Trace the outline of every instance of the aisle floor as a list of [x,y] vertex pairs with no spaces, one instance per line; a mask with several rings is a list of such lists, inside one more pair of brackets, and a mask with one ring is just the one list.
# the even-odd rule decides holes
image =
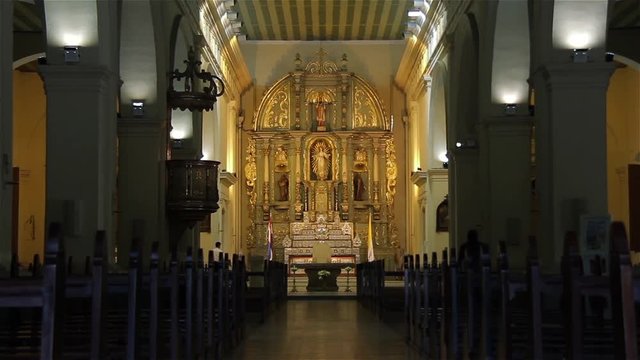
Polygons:
[[357,301],[345,299],[332,299],[330,300],[291,300],[269,316],[264,324],[251,326],[243,342],[228,358],[242,360],[296,359],[301,360],[373,360],[381,359],[400,360],[420,359],[418,355],[405,344],[403,334],[401,321],[394,325],[380,321],[368,310],[359,305]]

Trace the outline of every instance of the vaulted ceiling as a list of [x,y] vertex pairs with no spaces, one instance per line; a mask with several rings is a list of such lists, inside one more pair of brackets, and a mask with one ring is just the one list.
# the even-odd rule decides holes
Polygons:
[[238,18],[242,23],[242,32],[246,34],[247,40],[302,40],[306,41],[321,40],[401,40],[407,27],[408,17],[408,10],[412,7],[414,2],[410,0],[240,0],[235,2],[235,8],[238,14]]

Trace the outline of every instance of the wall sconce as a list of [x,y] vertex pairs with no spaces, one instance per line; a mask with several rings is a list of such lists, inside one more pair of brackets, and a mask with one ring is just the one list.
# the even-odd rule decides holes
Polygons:
[[517,110],[517,104],[510,103],[512,104],[505,104],[505,106],[504,110],[506,115],[515,115]]
[[76,63],[80,61],[79,46],[65,46],[63,47],[64,55],[64,59],[66,63]]
[[589,49],[573,49],[572,58],[574,63],[584,63],[588,62],[589,58]]
[[438,156],[438,160],[440,160],[443,164],[443,168],[448,168],[448,160],[447,153],[445,152],[441,152]]
[[132,100],[132,115],[135,117],[143,117],[144,115],[144,101],[142,100]]

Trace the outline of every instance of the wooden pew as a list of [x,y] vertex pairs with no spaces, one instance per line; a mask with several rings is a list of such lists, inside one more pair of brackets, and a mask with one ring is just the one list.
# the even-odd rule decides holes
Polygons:
[[42,319],[41,324],[40,359],[46,359],[61,358],[62,352],[62,311],[64,292],[65,273],[64,264],[64,243],[60,224],[52,223],[49,227],[45,245],[45,263],[42,271],[43,275],[41,279],[12,279],[0,281],[0,308],[41,308]]

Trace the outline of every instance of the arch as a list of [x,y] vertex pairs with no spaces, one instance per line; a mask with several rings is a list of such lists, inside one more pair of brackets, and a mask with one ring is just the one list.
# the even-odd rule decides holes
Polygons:
[[42,52],[39,52],[34,54],[26,56],[16,60],[14,60],[13,64],[13,68],[14,70],[20,67],[21,66],[37,60],[41,58],[46,56],[46,53]]
[[607,187],[608,211],[614,221],[623,221],[629,231],[632,250],[638,251],[638,224],[634,220],[639,209],[637,205],[637,194],[634,194],[632,189],[638,189],[638,184],[634,175],[638,166],[640,166],[640,64],[630,59],[614,54],[614,60],[626,66],[619,66],[611,76],[607,93],[607,154]]
[[[170,60],[171,69],[179,68],[182,72],[182,61],[188,58],[189,44],[189,38],[190,32],[182,16],[176,16],[173,24],[170,52],[171,62]],[[185,139],[192,138],[194,129],[193,124],[193,115],[190,111],[177,109],[171,111],[171,130],[170,137],[173,139]],[[184,80],[173,84],[174,88],[179,91],[184,91]]]
[[149,0],[122,0],[122,12],[120,38],[120,75],[123,82],[120,93],[121,108],[125,114],[130,114],[132,100],[145,100],[145,114],[152,113],[159,96],[156,61],[156,45],[154,31],[153,17],[151,11],[151,5]]
[[474,14],[468,14],[465,22],[461,20],[455,33],[453,44],[451,63],[452,72],[450,73],[449,82],[451,84],[452,98],[448,105],[449,122],[447,123],[449,146],[461,140],[469,138],[475,138],[475,126],[477,119],[478,101],[477,97],[478,89],[478,32]]
[[526,2],[502,0],[498,2],[497,7],[494,34],[491,83],[492,99],[493,104],[518,104],[527,103],[529,87],[527,82],[530,72],[530,41],[528,19],[528,8]]
[[428,168],[434,168],[439,167],[440,155],[447,152],[447,106],[446,89],[448,77],[446,64],[440,60],[436,65],[431,73],[431,89],[429,103],[428,126],[430,153],[428,161]]

